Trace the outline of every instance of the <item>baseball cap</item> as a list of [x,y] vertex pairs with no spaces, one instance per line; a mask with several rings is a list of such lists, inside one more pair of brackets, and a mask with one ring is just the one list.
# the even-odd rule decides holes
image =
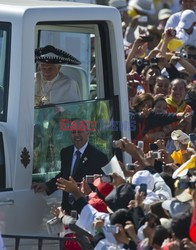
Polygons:
[[110,192],[110,194],[105,197],[105,201],[108,207],[113,211],[115,211],[121,208],[126,208],[128,205],[130,201],[135,199],[135,192],[133,187],[134,186],[129,183],[124,183],[126,184],[122,184],[115,188]]
[[147,184],[147,190],[148,190],[152,191],[154,188],[154,178],[152,174],[147,170],[140,170],[142,171],[138,171],[133,175],[132,180],[132,184],[138,186],[141,184]]
[[179,201],[176,199],[170,199],[172,200],[167,200],[162,203],[162,208],[168,211],[172,218],[179,214],[187,212],[191,207],[191,205],[189,203],[185,202],[183,203]]
[[192,10],[184,10],[182,13],[181,18],[180,16],[180,21],[178,25],[179,28],[188,29],[189,29],[194,22],[196,22],[196,13]]
[[93,184],[97,189],[102,196],[105,197],[113,190],[113,185],[109,184],[110,183],[101,182],[101,180],[102,179],[98,178],[94,180]]
[[181,142],[183,144],[188,144],[189,140],[189,136],[181,130],[174,130],[171,134],[171,136],[172,140]]
[[108,212],[106,203],[101,199],[99,198],[91,198],[88,202],[91,206],[95,208],[97,211],[106,213]]
[[164,8],[165,9],[161,9],[158,14],[158,20],[163,20],[168,18],[172,15],[172,11],[170,9]]

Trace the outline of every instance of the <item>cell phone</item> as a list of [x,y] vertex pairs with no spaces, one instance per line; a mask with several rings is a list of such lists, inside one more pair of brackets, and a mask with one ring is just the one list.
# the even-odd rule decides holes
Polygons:
[[144,142],[142,141],[138,141],[138,145],[137,143],[138,148],[140,148],[143,152],[144,146]]
[[112,176],[108,175],[102,175],[100,178],[101,182],[106,183],[112,183],[113,179]]
[[130,163],[127,163],[126,166],[127,169],[130,170],[135,170],[135,165]]
[[158,148],[157,144],[153,143],[151,144],[149,144],[149,149],[152,151],[157,151],[158,149]]
[[148,21],[148,16],[141,16],[138,18],[138,22],[143,23],[149,22]]
[[115,225],[107,224],[105,227],[107,233],[111,233],[116,234],[119,232],[119,227]]
[[141,184],[140,183],[140,187],[139,192],[143,192],[146,197],[147,193],[147,184],[143,184],[145,183]]
[[161,159],[161,152],[157,151],[154,151],[153,154],[154,158],[157,159]]
[[93,183],[94,181],[94,176],[92,175],[86,175],[85,177],[85,181],[88,183]]
[[70,215],[71,217],[77,220],[78,218],[78,214],[76,210],[71,210]]
[[139,36],[141,37],[143,42],[152,42],[153,41],[153,37],[151,36]]
[[195,142],[196,140],[196,133],[191,133],[190,135],[189,133],[189,138],[191,142]]

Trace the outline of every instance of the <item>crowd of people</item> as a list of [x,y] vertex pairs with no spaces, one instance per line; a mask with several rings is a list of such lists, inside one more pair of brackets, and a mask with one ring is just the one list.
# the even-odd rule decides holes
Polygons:
[[[64,229],[61,235],[71,238],[82,238],[86,245],[86,249],[102,250],[107,249],[163,249],[176,250],[183,249],[196,250],[196,120],[195,116],[196,104],[196,0],[183,0],[109,0],[107,4],[118,9],[121,15],[126,69],[130,119],[136,121],[136,129],[131,132],[131,139],[121,138],[116,145],[121,151],[131,155],[132,163],[125,165],[119,161],[120,168],[123,174],[113,172],[105,176],[101,167],[108,163],[107,157],[88,143],[89,131],[72,131],[73,146],[62,150],[61,155],[62,164],[60,174],[47,183],[33,183],[32,188],[37,192],[45,191],[49,194],[58,189],[64,191],[62,207],[53,207],[51,212],[57,219],[59,223],[64,225]],[[80,244],[67,238],[64,244],[64,249],[83,249]],[[88,148],[92,149],[87,155]]]

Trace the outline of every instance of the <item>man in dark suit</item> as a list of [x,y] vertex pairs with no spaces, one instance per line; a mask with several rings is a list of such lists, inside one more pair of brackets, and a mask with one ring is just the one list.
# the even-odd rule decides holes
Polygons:
[[[97,149],[89,143],[89,132],[86,123],[83,121],[74,121],[71,126],[71,137],[74,145],[67,147],[62,149],[60,154],[61,158],[61,171],[56,177],[45,183],[33,183],[32,186],[35,192],[45,192],[49,195],[58,189],[57,188],[56,183],[58,178],[62,177],[68,179],[71,175],[76,182],[81,182],[83,177],[87,175],[99,174],[103,174],[101,168],[108,163],[107,157],[104,153]],[[71,209],[75,210],[74,209],[70,198],[72,198],[69,193],[63,192],[62,209],[69,213]]]

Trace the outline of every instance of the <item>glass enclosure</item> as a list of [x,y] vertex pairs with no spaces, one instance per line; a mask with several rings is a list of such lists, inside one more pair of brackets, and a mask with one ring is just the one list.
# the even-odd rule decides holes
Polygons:
[[[57,23],[51,23],[45,24],[39,23],[36,28],[37,39],[36,48],[38,48],[50,45],[67,52],[79,60],[81,64],[76,66],[63,64],[61,67],[60,72],[77,82],[81,95],[81,100],[77,101],[65,101],[58,103],[50,103],[47,105],[35,105],[34,114],[34,142],[33,181],[45,181],[49,180],[57,174],[60,170],[61,165],[60,158],[60,150],[72,144],[69,128],[70,121],[75,118],[86,121],[90,134],[90,143],[107,154],[109,160],[113,155],[112,143],[113,137],[116,132],[112,131],[112,120],[117,119],[118,109],[117,99],[113,95],[113,90],[111,69],[110,48],[108,41],[108,31],[104,29],[106,25],[98,24],[77,23],[73,24]],[[36,72],[40,71],[37,64],[34,68]]]

